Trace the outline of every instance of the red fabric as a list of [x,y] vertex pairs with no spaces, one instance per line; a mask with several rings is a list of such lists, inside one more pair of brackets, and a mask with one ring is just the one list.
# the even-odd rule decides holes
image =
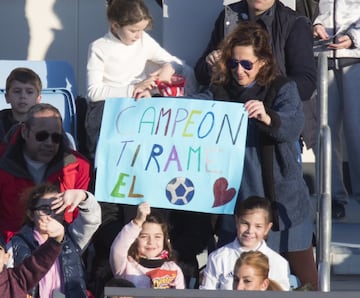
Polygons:
[[61,251],[61,245],[54,240],[50,238],[33,253],[33,255],[25,259],[23,263],[14,268],[4,269],[0,274],[0,297],[26,297],[28,291],[36,285],[39,281],[48,271]]
[[[20,197],[23,191],[34,186],[32,179],[23,168],[25,167],[18,161],[7,159],[6,147],[3,143],[0,147],[0,154],[3,154],[0,164],[0,231],[3,235],[6,242],[21,228],[25,215],[26,203],[20,201]],[[70,189],[82,189],[87,190],[89,185],[90,177],[90,164],[80,153],[71,150],[62,161],[64,165],[58,164],[54,166],[53,173],[48,177],[47,182],[55,184],[59,186],[61,192]],[[65,213],[64,217],[67,222],[71,222],[77,217],[78,209],[73,213]],[[11,149],[18,150],[20,145],[16,145],[17,141],[13,138],[11,143],[13,143]],[[4,166],[4,159],[7,161],[6,166]]]

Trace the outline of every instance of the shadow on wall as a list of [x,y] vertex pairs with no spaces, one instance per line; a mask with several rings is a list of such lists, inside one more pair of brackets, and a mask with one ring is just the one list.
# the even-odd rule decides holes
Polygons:
[[61,23],[61,29],[53,29],[54,39],[48,49],[45,60],[66,60],[73,66],[76,79],[77,93],[85,97],[86,91],[86,71],[87,51],[89,43],[104,34],[106,26],[104,19],[105,9],[105,1],[85,0],[64,0],[60,1],[56,1],[53,7],[53,11]]
[[78,88],[81,94],[85,95],[85,91],[87,50],[89,43],[103,35],[107,30],[107,25],[105,13],[105,1],[93,0],[61,0],[63,1],[50,0],[43,2],[36,0],[18,0],[16,1],[2,1],[1,5],[0,14],[1,25],[0,30],[0,38],[3,41],[0,48],[0,59],[17,60],[64,60],[70,63],[73,67]]

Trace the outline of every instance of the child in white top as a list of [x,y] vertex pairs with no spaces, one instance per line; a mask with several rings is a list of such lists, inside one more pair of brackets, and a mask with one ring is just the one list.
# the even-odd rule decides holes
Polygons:
[[197,84],[194,73],[192,68],[186,65],[179,59],[169,53],[158,44],[145,30],[151,27],[153,21],[148,9],[142,0],[107,0],[107,16],[110,28],[107,34],[91,43],[88,50],[87,73],[87,98],[89,102],[85,123],[87,142],[88,157],[92,160],[95,156],[95,152],[101,124],[104,102],[108,98],[133,98],[137,100],[151,97],[152,93],[159,94],[156,82],[171,82],[171,77],[176,73],[185,77],[185,95],[196,93]]
[[269,278],[275,281],[280,285],[283,290],[290,290],[290,284],[289,280],[290,274],[289,266],[287,260],[267,246],[265,239],[272,226],[271,217],[271,203],[266,199],[254,196],[239,202],[235,208],[235,213],[237,236],[234,241],[218,249],[209,255],[202,282],[201,289],[224,289],[231,290],[233,287],[234,265],[236,261],[240,256],[242,252],[249,251],[260,251],[268,257],[270,267],[269,274]]
[[184,277],[180,268],[172,259],[172,250],[168,236],[168,228],[166,223],[159,217],[154,215],[150,215],[150,205],[146,202],[139,204],[136,217],[122,229],[115,239],[111,247],[110,256],[110,265],[115,278],[120,278],[125,279],[133,283],[135,287],[144,288],[169,288],[184,289]]
[[[148,9],[142,0],[113,0],[108,2],[107,11],[107,17],[110,24],[109,32],[103,37],[90,44],[88,54],[87,72],[88,86],[88,97],[90,101],[100,101],[110,97],[132,97],[136,98],[151,97],[150,91],[156,86],[155,80],[170,82],[172,75],[176,72],[178,73],[182,71],[183,64],[181,60],[170,54],[157,43],[145,30],[151,27],[153,21]],[[152,65],[156,65],[156,70],[150,73],[147,73],[148,62],[152,62]]]

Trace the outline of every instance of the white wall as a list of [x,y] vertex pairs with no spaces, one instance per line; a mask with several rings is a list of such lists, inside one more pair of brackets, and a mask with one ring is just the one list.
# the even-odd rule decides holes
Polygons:
[[189,65],[194,66],[197,60],[205,49],[210,38],[210,35],[217,17],[223,7],[223,0],[164,0],[164,6],[163,45],[167,50],[185,61]]
[[[67,60],[73,67],[75,72],[79,94],[85,95],[85,77],[87,53],[88,44],[106,33],[107,29],[107,24],[105,10],[105,0],[17,0],[11,1],[7,0],[0,3],[0,38],[1,42],[0,51],[0,59],[20,60],[24,59],[35,60]],[[161,10],[155,2],[151,0],[147,0],[153,14],[157,19],[161,18]],[[161,29],[154,35],[158,38],[161,38]]]
[[[0,51],[0,59],[17,60],[21,59],[38,60],[67,60],[74,68],[77,84],[78,94],[85,95],[86,85],[86,71],[87,49],[90,42],[105,34],[107,30],[107,24],[105,10],[105,0],[2,0],[0,4],[0,38],[1,42]],[[153,0],[145,0],[154,19],[154,27],[150,34],[173,53],[190,62],[194,62],[205,47],[214,21],[213,17],[217,14],[222,0],[167,0],[168,13],[163,26],[163,13],[159,5]],[[193,36],[197,36],[195,42]]]

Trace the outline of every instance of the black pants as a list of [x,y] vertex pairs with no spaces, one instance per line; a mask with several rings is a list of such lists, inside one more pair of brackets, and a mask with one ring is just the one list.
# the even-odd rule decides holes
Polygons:
[[99,136],[104,106],[105,101],[99,101],[97,102],[91,102],[88,104],[86,116],[85,120],[86,138],[86,143],[89,156],[88,157],[92,162],[95,157],[96,148]]

